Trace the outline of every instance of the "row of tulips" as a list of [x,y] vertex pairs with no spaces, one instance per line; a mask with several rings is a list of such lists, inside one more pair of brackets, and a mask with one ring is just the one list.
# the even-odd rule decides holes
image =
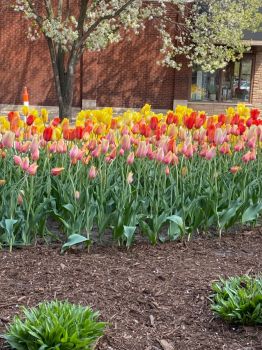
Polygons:
[[[196,112],[182,106],[165,114],[156,114],[146,104],[139,112],[129,111],[114,117],[112,109],[80,111],[74,123],[66,119],[55,118],[49,121],[47,110],[39,112],[24,107],[22,113],[12,112],[0,118],[0,188],[1,200],[0,243],[7,246],[30,244],[40,239],[51,240],[64,239],[76,234],[84,236],[90,244],[97,236],[102,240],[106,231],[111,232],[113,240],[119,244],[131,245],[137,234],[145,236],[153,244],[161,241],[187,237],[200,231],[216,230],[220,234],[224,230],[238,223],[256,223],[262,210],[261,166],[262,120],[259,110],[239,105],[236,109],[230,108],[224,114],[207,117],[204,112]],[[60,224],[59,230],[54,230],[54,221]]]

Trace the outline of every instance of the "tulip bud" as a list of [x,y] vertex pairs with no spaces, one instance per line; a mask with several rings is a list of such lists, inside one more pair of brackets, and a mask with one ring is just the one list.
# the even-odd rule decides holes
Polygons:
[[80,196],[80,192],[79,191],[75,191],[75,199],[78,200],[79,200]]
[[133,173],[131,172],[129,172],[127,178],[127,183],[130,184],[133,182]]
[[91,166],[90,170],[89,171],[89,179],[94,179],[97,175],[97,171],[95,167],[96,166]]

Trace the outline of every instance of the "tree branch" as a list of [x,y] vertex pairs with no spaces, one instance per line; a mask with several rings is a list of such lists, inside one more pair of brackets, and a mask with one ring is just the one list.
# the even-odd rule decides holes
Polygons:
[[103,21],[112,19],[118,16],[130,5],[137,0],[129,0],[124,4],[123,4],[119,9],[115,11],[115,13],[111,15],[107,15],[99,18],[96,22],[92,24],[88,30],[83,35],[79,41],[75,46],[76,50],[80,49],[83,44],[84,44],[88,37],[98,26]]

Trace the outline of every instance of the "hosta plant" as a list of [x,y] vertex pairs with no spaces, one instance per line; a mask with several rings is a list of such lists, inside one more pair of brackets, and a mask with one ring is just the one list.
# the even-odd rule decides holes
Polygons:
[[13,349],[22,350],[66,350],[70,349],[87,350],[94,349],[99,337],[101,337],[105,328],[105,323],[97,321],[99,314],[88,307],[68,303],[70,302],[53,301],[51,302],[45,302],[40,304],[36,307],[29,309],[23,308],[24,318],[16,316],[11,324],[8,328],[4,337],[7,342]]
[[253,278],[247,275],[243,276],[238,276],[227,279],[222,279],[218,282],[213,283],[212,288],[214,292],[212,299],[213,302],[211,308],[213,311],[223,319],[233,324],[252,325],[262,325],[262,277]]

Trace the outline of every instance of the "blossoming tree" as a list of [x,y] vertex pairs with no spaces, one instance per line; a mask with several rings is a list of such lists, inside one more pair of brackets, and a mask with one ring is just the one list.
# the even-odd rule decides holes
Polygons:
[[[244,31],[248,29],[254,31],[258,29],[261,24],[261,16],[258,12],[261,0],[165,0],[57,0],[13,0],[15,4],[15,10],[24,14],[29,24],[29,37],[35,41],[42,33],[47,41],[50,53],[60,111],[60,117],[71,116],[74,80],[76,66],[85,50],[90,51],[100,51],[112,43],[118,42],[132,32],[138,33],[144,29],[146,25],[155,25],[163,42],[162,52],[163,56],[162,64],[179,69],[180,64],[177,58],[183,53],[187,56],[189,64],[195,63],[210,71],[223,66],[228,62],[241,56],[248,48],[248,44],[242,40]],[[170,5],[176,15],[170,18]]]

